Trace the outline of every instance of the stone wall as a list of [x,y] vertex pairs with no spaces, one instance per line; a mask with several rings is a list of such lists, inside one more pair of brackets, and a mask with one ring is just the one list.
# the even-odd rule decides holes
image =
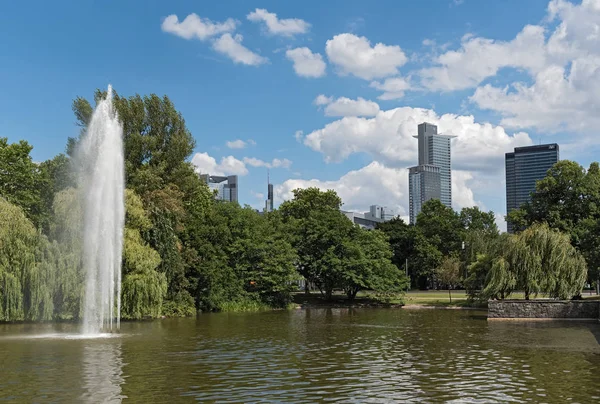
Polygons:
[[600,301],[591,301],[577,300],[573,301],[551,300],[508,300],[498,301],[494,300],[488,302],[488,319],[589,319],[600,319]]

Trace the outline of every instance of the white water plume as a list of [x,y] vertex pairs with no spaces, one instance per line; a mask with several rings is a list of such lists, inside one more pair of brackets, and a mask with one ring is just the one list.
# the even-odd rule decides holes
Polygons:
[[83,262],[86,279],[83,321],[83,334],[94,334],[119,328],[120,316],[121,267],[125,210],[124,205],[124,175],[123,130],[113,105],[112,88],[109,84],[106,99],[99,102],[77,149],[78,173],[79,186],[83,196]]

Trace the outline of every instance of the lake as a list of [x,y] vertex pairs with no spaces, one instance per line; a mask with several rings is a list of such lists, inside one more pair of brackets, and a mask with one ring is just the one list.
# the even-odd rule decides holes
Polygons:
[[308,309],[242,314],[203,314],[194,319],[174,319],[123,323],[120,334],[107,338],[77,339],[77,326],[72,324],[18,325],[0,325],[0,401],[23,402],[170,402],[307,402],[328,401],[351,402],[513,402],[581,403],[600,400],[600,324],[580,322],[528,322],[486,321],[485,313],[474,311],[419,309]]

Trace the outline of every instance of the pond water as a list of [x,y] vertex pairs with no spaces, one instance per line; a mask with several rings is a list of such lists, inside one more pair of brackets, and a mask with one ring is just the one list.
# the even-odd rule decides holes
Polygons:
[[172,319],[148,322],[123,323],[120,334],[91,339],[78,338],[76,326],[71,324],[39,325],[0,325],[0,401],[23,402],[170,402],[306,402],[329,401],[352,402],[542,402],[555,403],[600,401],[600,324],[579,322],[523,322],[487,321],[484,313],[474,311],[385,309],[308,309],[245,314],[204,314],[195,319]]

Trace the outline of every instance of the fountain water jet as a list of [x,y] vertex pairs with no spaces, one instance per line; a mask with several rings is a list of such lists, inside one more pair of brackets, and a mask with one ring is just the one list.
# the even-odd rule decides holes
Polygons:
[[78,179],[83,198],[83,261],[86,278],[83,321],[83,334],[97,334],[103,331],[111,331],[120,327],[120,316],[121,268],[125,211],[124,202],[124,173],[123,130],[113,105],[112,88],[109,84],[106,98],[98,103],[86,131],[79,144],[77,151],[77,159],[79,164]]

